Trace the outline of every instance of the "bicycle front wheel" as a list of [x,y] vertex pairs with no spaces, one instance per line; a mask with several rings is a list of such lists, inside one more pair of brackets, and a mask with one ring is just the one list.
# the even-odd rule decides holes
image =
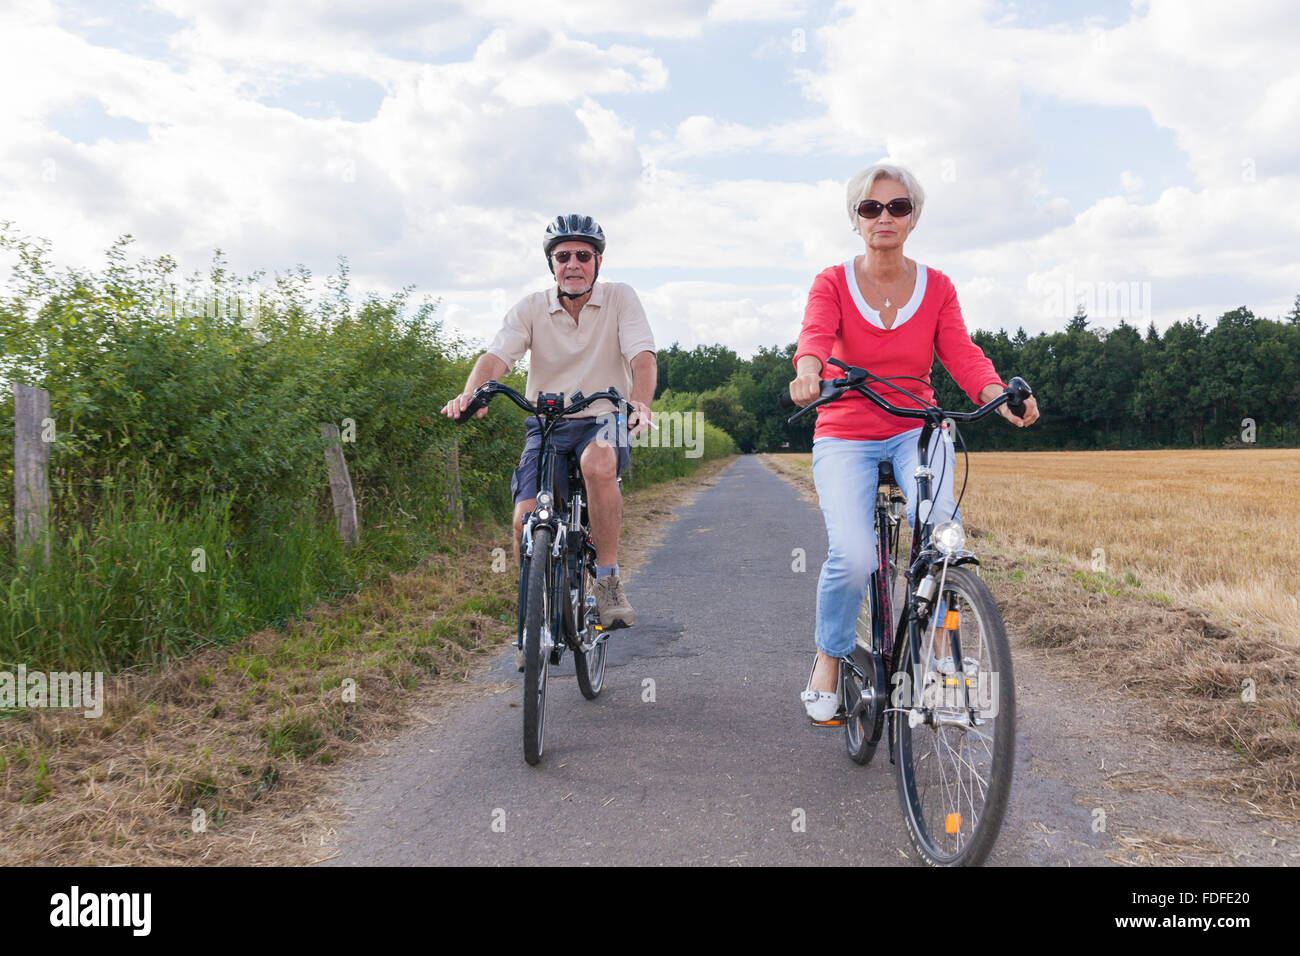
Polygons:
[[575,609],[575,619],[584,635],[595,637],[595,641],[586,651],[575,647],[574,664],[580,691],[586,699],[593,700],[599,695],[603,687],[607,647],[607,639],[604,630],[597,631],[598,619],[594,608],[587,608],[586,596],[594,593],[595,579],[584,563],[583,576],[583,586],[580,590],[578,605]]
[[[930,641],[923,631],[920,681],[913,672],[910,647],[897,648],[906,679],[902,682],[893,726],[898,790],[912,843],[923,861],[935,866],[970,866],[982,864],[996,841],[1006,810],[1013,774],[1015,735],[1015,694],[1010,650],[1000,613],[986,585],[968,569],[948,568],[941,596],[946,606],[945,620],[935,622],[949,634],[957,634],[968,671],[962,677],[934,672],[930,665]],[[971,722],[967,704],[975,709],[975,723]]]
[[545,705],[553,622],[552,605],[552,581],[551,530],[539,527],[533,534],[533,555],[530,561],[524,619],[524,689],[523,712],[525,760],[532,766],[540,761],[543,752]]

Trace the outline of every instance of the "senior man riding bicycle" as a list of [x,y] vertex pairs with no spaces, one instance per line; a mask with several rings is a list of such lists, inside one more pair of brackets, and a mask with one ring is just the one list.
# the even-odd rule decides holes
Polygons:
[[[464,391],[445,405],[441,413],[454,419],[464,411],[479,386],[504,376],[528,350],[532,350],[525,394],[534,401],[538,393],[592,394],[613,386],[629,398],[629,407],[637,422],[626,438],[641,434],[649,427],[657,370],[653,334],[635,291],[623,282],[596,282],[606,243],[602,228],[589,216],[558,216],[547,228],[542,246],[556,285],[524,297],[506,314],[501,330],[470,373]],[[597,558],[596,601],[601,622],[608,629],[633,626],[634,616],[618,576],[618,548],[623,503],[617,477],[627,468],[631,452],[612,404],[602,400],[556,428],[556,450],[577,456],[587,491],[587,506]],[[518,562],[523,519],[534,508],[541,435],[535,419],[527,419],[524,449],[512,480],[514,555]],[[567,494],[565,469],[559,468],[556,477],[560,494]],[[612,445],[605,436],[619,436]]]

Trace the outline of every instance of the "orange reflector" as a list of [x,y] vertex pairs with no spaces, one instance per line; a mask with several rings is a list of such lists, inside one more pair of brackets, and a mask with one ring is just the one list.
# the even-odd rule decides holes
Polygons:
[[944,630],[957,630],[959,625],[959,613],[955,611],[950,610],[945,613],[944,626]]
[[956,834],[960,831],[961,823],[961,813],[950,813],[946,816],[945,829],[947,834]]

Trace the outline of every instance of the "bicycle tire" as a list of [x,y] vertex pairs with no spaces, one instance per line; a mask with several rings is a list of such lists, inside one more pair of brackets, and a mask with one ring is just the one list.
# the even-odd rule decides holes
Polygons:
[[523,715],[525,760],[532,766],[540,761],[544,748],[545,698],[549,669],[549,654],[543,645],[553,626],[553,617],[551,610],[552,558],[550,554],[551,530],[540,527],[533,532],[533,556],[530,560],[524,628],[524,686]]
[[[981,579],[964,567],[948,568],[942,592],[949,611],[956,611],[963,658],[978,659],[977,711],[985,722],[977,728],[924,724],[910,726],[908,708],[894,714],[893,727],[898,792],[912,845],[924,863],[937,866],[976,866],[982,864],[993,847],[1005,815],[1014,769],[1015,729],[1014,679],[1010,651],[1001,615],[991,593]],[[900,668],[908,677],[900,686],[915,695],[917,686],[912,669],[911,648],[904,641]],[[949,705],[942,692],[934,693],[934,712],[959,718],[962,707]],[[927,695],[924,673],[920,694]],[[915,702],[895,700],[894,706]]]
[[[574,664],[580,690],[584,698],[592,700],[599,696],[603,687],[605,672],[607,648],[607,637],[604,631],[600,631],[594,645],[587,652],[575,647],[574,652]],[[589,627],[594,627],[596,623],[587,621],[586,595],[591,593],[595,580],[584,560],[583,575],[583,583],[579,590],[578,601],[574,618],[584,630]]]
[[863,602],[857,625],[857,643],[851,654],[853,667],[841,660],[840,671],[845,712],[844,732],[847,754],[856,764],[865,765],[871,761],[883,731],[887,697],[885,673],[882,658],[870,650],[872,639],[871,604],[869,596]]

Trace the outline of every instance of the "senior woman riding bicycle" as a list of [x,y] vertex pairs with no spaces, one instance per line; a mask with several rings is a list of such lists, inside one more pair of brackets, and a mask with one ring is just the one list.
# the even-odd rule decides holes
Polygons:
[[[838,374],[825,360],[831,356],[881,377],[914,376],[898,385],[927,402],[934,401],[929,379],[934,355],[975,403],[989,402],[1006,388],[990,362],[968,336],[952,282],[943,273],[903,256],[904,243],[919,221],[925,193],[911,173],[900,167],[877,163],[851,178],[846,189],[850,226],[864,239],[865,253],[823,270],[812,283],[794,360],[796,375],[789,388],[791,398],[802,407],[820,397],[820,381]],[[877,560],[872,520],[879,462],[889,459],[906,498],[909,524],[914,517],[918,431],[908,420],[888,415],[861,396],[851,394],[818,410],[812,457],[813,475],[828,533],[828,555],[819,576],[815,634],[817,653],[807,689],[800,695],[810,719],[826,722],[837,713],[838,660],[853,650],[859,609]],[[930,446],[930,467],[938,477],[935,516],[959,518],[953,494],[954,455],[951,443],[937,432]],[[1013,415],[1005,405],[997,411],[1020,428],[1038,419],[1036,400],[1028,398],[1023,416]],[[893,405],[913,405],[913,400],[895,390],[873,383],[870,387]]]

